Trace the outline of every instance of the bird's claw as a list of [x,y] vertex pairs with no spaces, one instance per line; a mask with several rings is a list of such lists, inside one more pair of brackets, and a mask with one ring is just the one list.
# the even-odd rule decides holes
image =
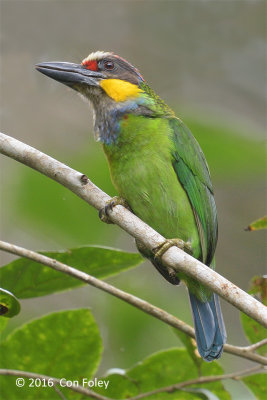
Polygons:
[[184,242],[183,240],[176,238],[172,239],[168,239],[153,249],[155,259],[161,259],[163,255],[170,247],[175,246],[181,249],[190,254],[192,254],[192,247],[190,242]]
[[113,208],[117,205],[121,205],[126,208],[130,210],[131,210],[127,202],[122,198],[118,196],[116,196],[107,201],[106,205],[101,209],[99,211],[99,217],[103,223],[112,224],[114,223],[110,220],[108,213],[113,210]]

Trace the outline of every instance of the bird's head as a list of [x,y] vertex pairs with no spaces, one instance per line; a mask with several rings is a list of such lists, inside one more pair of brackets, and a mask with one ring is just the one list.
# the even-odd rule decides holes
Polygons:
[[36,65],[37,70],[50,77],[76,90],[88,99],[92,101],[97,97],[106,96],[112,101],[117,102],[124,102],[137,97],[143,93],[141,85],[144,80],[138,70],[125,60],[118,56],[110,52],[97,51],[92,53],[79,64],[64,62],[49,62],[41,63]]
[[119,128],[118,122],[126,114],[132,114],[153,117],[160,116],[173,115],[172,111],[153,91],[146,83],[142,76],[136,68],[124,59],[110,52],[97,51],[92,53],[79,64],[64,62],[45,62],[36,65],[37,70],[46,75],[74,89],[93,104],[95,119],[95,130],[96,138],[102,141],[114,141],[117,136]]

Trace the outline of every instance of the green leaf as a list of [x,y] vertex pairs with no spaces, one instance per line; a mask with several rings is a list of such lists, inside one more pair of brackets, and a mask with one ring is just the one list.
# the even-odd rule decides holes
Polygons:
[[[245,334],[249,341],[253,344],[258,342],[266,338],[266,328],[265,328],[260,324],[245,314],[241,313],[241,318],[242,324]],[[267,345],[265,345],[255,350],[258,352],[263,355],[267,353]]]
[[[13,291],[18,298],[27,298],[43,296],[49,294],[79,287],[86,284],[79,280],[28,259],[24,258],[20,258],[0,268],[0,280],[4,283],[6,288]],[[87,246],[68,250],[64,252],[41,252],[39,253],[55,259],[61,262],[101,279],[121,272],[134,267],[141,263],[144,259],[137,253],[131,253],[109,248],[94,246]]]
[[[98,392],[114,398],[126,399],[128,397],[133,396],[150,391],[198,377],[198,371],[197,367],[188,354],[187,350],[183,349],[172,349],[153,354],[132,368],[126,370],[124,374],[113,373],[104,378],[110,382],[107,390],[97,389]],[[229,400],[230,397],[220,381],[206,384],[204,388],[210,391],[222,400]],[[168,399],[181,399],[188,400],[196,398],[203,398],[203,393],[194,392],[194,394],[180,390],[172,393],[168,393]],[[217,362],[210,364],[206,363],[203,367],[203,375],[219,375],[223,373],[222,369]],[[154,395],[152,400],[166,400],[166,392]],[[203,389],[202,384],[194,387]],[[151,399],[152,397],[146,397],[145,399]]]
[[[258,342],[266,338],[266,329],[260,324],[245,314],[241,312],[241,318],[242,324],[245,334],[249,341],[253,344]],[[257,296],[262,303],[266,305],[267,301],[267,279],[263,277],[255,276],[251,282],[251,288],[249,293]],[[267,352],[267,344],[255,350],[264,356]]]
[[188,352],[188,354],[191,358],[195,364],[199,372],[200,370],[201,372],[201,366],[202,366],[204,362],[198,353],[195,339],[192,338],[183,332],[177,329],[173,328],[173,331],[175,334],[181,341],[185,346]]
[[259,230],[263,229],[267,229],[267,216],[265,216],[251,223],[246,229],[246,230],[251,231]]
[[262,276],[254,276],[251,280],[250,288],[249,293],[252,295],[256,295],[261,302],[265,305],[267,305],[267,278]]
[[[92,377],[99,363],[102,350],[102,344],[98,328],[91,313],[88,309],[80,309],[53,313],[28,323],[19,328],[9,335],[6,339],[0,346],[1,357],[0,362],[1,368],[7,368],[28,371],[47,375],[59,378],[65,378],[68,380],[80,380],[82,376],[88,378]],[[1,376],[0,379],[2,398],[9,399],[58,399],[58,395],[53,388],[39,388],[29,387],[30,380],[25,378],[25,386],[22,388],[16,388],[15,381],[16,377],[9,377]]]
[[[198,376],[209,375],[219,375],[223,374],[223,370],[217,362],[207,363],[201,358],[198,352],[195,340],[189,336],[182,332],[176,329],[173,329],[174,332],[186,347],[188,355],[190,356],[198,372]],[[222,385],[218,386],[211,383],[206,383],[205,388],[206,392],[204,393],[203,389],[199,389],[199,392],[194,391],[196,394],[197,392],[201,398],[215,399],[215,392],[219,398],[224,397],[224,393],[221,393],[221,389],[224,392],[224,389]],[[209,392],[206,387],[210,388],[214,393],[207,393]],[[203,385],[199,387],[203,387]]]
[[266,399],[267,387],[267,375],[265,374],[256,374],[258,375],[249,376],[242,379],[242,380],[249,388],[253,393],[258,400],[264,400]]
[[5,329],[8,323],[8,319],[6,318],[0,318],[0,338],[2,341],[2,333]]
[[173,350],[168,350],[154,354],[128,371],[127,376],[132,380],[138,383],[138,387],[141,392],[145,392],[169,385],[174,384],[178,382],[197,377],[197,372],[191,360],[188,356],[187,351],[183,349],[171,349]]
[[17,315],[20,311],[20,304],[16,297],[10,292],[7,290],[0,288],[0,315],[3,317],[11,318]]

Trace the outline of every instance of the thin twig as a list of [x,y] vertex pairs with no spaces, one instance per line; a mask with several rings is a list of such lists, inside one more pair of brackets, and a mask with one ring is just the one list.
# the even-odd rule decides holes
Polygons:
[[244,376],[248,376],[253,375],[264,369],[261,365],[253,368],[242,371],[237,372],[223,375],[208,376],[204,376],[199,378],[193,379],[187,381],[172,385],[153,390],[153,391],[142,393],[136,396],[130,398],[127,400],[139,400],[157,394],[165,392],[171,393],[172,392],[183,389],[185,387],[193,385],[198,384],[208,383],[228,379],[232,379],[237,380]]
[[259,348],[262,347],[267,344],[267,338],[265,339],[264,339],[256,343],[242,348],[245,351],[254,351]]
[[56,384],[52,386],[54,387],[53,388],[58,395],[62,400],[67,400],[67,399],[57,386]]
[[[57,378],[41,374],[34,373],[26,371],[23,371],[11,369],[0,369],[0,375],[13,376],[21,377],[31,379],[39,379],[47,381],[45,382],[52,381],[57,385],[61,385],[61,380]],[[95,399],[100,400],[110,400],[110,398],[108,398],[97,393],[91,390],[87,389],[82,386],[78,385],[73,385],[69,387],[65,386],[63,386],[71,390],[82,394]]]
[[[152,316],[181,331],[194,338],[195,337],[193,328],[174,316],[159,308],[135,296],[121,290],[101,280],[91,276],[81,271],[60,262],[54,259],[24,248],[6,242],[0,241],[0,249],[19,256],[27,258],[52,268],[56,270],[69,275],[108,293],[128,303]],[[225,343],[224,347],[224,351],[262,364],[267,365],[267,358],[252,352],[249,352],[241,347],[237,348],[236,347]]]
[[[224,347],[224,352],[230,354],[244,358],[252,361],[257,362],[263,365],[267,365],[267,358],[261,355],[257,354],[252,351],[247,351],[247,346],[242,347],[238,346],[234,346],[229,344],[225,344]],[[248,356],[249,354],[249,358]]]
[[[88,203],[99,210],[103,208],[110,197],[93,184],[86,176],[45,154],[7,135],[0,133],[0,152],[5,155],[14,159],[38,171],[56,181],[66,187]],[[165,264],[177,271],[192,277],[208,287],[227,301],[267,328],[267,311],[266,307],[254,298],[220,275],[213,270],[191,256],[174,246],[163,254],[162,260]],[[131,235],[142,242],[147,248],[152,250],[163,242],[166,239],[125,208],[118,204],[109,214],[110,219]]]
[[177,318],[169,314],[165,311],[135,296],[121,290],[113,286],[82,271],[76,269],[51,258],[27,249],[6,242],[0,241],[0,249],[10,253],[24,257],[42,264],[73,277],[108,293],[134,306],[164,322],[168,323],[171,326],[180,330],[194,338],[194,329]]

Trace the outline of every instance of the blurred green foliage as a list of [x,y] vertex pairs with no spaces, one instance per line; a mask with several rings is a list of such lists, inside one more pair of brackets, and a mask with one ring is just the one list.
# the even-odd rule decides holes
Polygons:
[[207,159],[211,172],[212,177],[216,180],[223,180],[229,182],[238,180],[240,182],[247,180],[256,176],[259,179],[264,177],[265,153],[263,142],[258,140],[254,140],[239,129],[231,127],[223,121],[217,123],[205,122],[191,117],[186,119],[187,124],[196,138],[199,142]]
[[[15,210],[16,215],[11,216],[12,219],[27,221],[28,225],[35,229],[41,225],[43,235],[51,235],[63,243],[65,238],[72,240],[74,244],[103,243],[108,235],[99,220],[97,211],[62,186],[41,175],[30,169],[23,169],[22,175],[14,188],[14,195],[12,199],[13,205],[12,209]],[[57,159],[62,159],[72,167],[85,173],[92,181],[100,186],[111,195],[116,193],[115,192],[110,181],[108,168],[103,155],[93,150],[88,145],[78,154],[72,154],[67,162],[65,155],[60,156],[60,151]]]

